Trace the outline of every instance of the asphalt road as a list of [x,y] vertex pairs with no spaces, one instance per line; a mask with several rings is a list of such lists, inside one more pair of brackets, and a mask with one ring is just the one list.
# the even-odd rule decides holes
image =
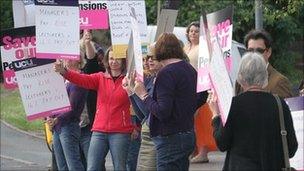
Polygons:
[[[1,122],[1,149],[0,147],[1,155],[1,162],[0,169],[1,171],[10,170],[29,170],[33,171],[37,170],[41,171],[45,170],[45,171],[49,170],[51,163],[51,154],[47,147],[44,139],[38,138],[32,136],[11,128]],[[216,170],[221,170],[223,165],[224,161],[225,154],[220,152],[209,152],[209,158],[210,162],[202,164],[190,164],[190,171],[209,170],[207,171]],[[113,168],[110,154],[108,154],[106,161],[106,166],[107,170],[112,170]]]

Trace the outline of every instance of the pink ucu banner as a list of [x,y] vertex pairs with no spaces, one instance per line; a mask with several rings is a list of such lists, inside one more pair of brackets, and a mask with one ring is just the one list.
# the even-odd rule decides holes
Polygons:
[[81,30],[88,29],[107,29],[109,28],[108,19],[108,14],[107,5],[105,2],[97,1],[79,1],[80,11],[80,28]]

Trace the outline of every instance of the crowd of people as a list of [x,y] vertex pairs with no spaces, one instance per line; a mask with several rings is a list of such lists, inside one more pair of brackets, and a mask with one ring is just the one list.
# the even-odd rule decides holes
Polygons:
[[53,132],[54,153],[57,162],[58,170],[86,170],[93,171],[105,170],[106,156],[110,150],[113,163],[114,170],[189,170],[189,163],[209,163],[208,151],[227,151],[223,170],[279,170],[284,167],[283,152],[278,115],[277,104],[272,94],[278,94],[281,98],[284,114],[289,151],[289,158],[293,156],[298,148],[290,110],[283,98],[292,97],[291,85],[287,78],[273,68],[269,62],[272,52],[272,41],[270,36],[265,30],[252,30],[246,35],[244,40],[247,51],[241,60],[235,89],[236,94],[233,98],[227,121],[224,125],[220,117],[220,112],[217,102],[217,97],[213,90],[196,93],[199,40],[199,22],[193,22],[188,27],[186,31],[188,42],[184,47],[173,33],[163,33],[156,42],[150,45],[148,54],[143,56],[144,80],[141,82],[134,71],[127,73],[127,58],[115,58],[112,46],[104,52],[100,46],[92,40],[92,33],[87,30],[83,31],[80,42],[81,56],[80,61],[74,60],[57,61],[54,65],[54,70],[64,77],[71,105],[72,111],[46,119]]

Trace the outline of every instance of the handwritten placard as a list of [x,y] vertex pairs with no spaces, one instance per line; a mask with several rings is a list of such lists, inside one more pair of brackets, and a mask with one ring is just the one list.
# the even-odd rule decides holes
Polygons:
[[79,12],[78,1],[60,1],[50,0],[41,2],[38,0],[36,2],[36,9],[35,13],[36,17],[35,19],[36,27],[37,48],[36,57],[39,58],[50,58],[55,59],[59,58],[64,59],[79,59],[80,54],[79,45]]
[[108,21],[108,14],[107,5],[106,1],[93,1],[81,0],[79,1],[80,19],[80,28],[81,30],[88,29],[92,30],[95,29],[108,29],[109,26]]
[[232,100],[232,98],[234,94],[232,86],[229,75],[226,69],[224,60],[221,48],[218,42],[214,44],[214,50],[213,48],[212,55],[210,65],[210,77],[212,84],[213,87],[218,97],[218,103],[223,123],[225,124],[227,119],[231,104]]
[[109,1],[107,2],[108,6],[110,23],[111,34],[111,38],[113,47],[114,56],[117,58],[125,58],[126,56],[126,51],[128,47],[128,43],[131,35],[131,30],[130,25],[131,23],[130,18],[129,7],[133,7],[135,9],[136,17],[137,20],[140,33],[140,37],[141,41],[143,44],[147,44],[148,40],[147,33],[147,21],[146,17],[145,2],[142,0],[138,0],[140,1]]
[[39,59],[35,58],[30,58],[22,60],[13,62],[23,67],[15,68],[15,71],[23,104],[27,117],[29,121],[69,111],[71,109],[68,97],[63,78],[58,73],[54,72],[53,68],[53,64],[55,60]]
[[17,80],[15,76],[14,67],[22,67],[20,66],[13,66],[13,62],[19,60],[30,58],[32,58],[36,56],[36,45],[35,28],[36,27],[33,26],[29,27],[23,27],[14,29],[10,29],[1,31],[0,41],[1,49],[1,57],[4,81],[4,88],[9,89],[13,89],[18,87]]

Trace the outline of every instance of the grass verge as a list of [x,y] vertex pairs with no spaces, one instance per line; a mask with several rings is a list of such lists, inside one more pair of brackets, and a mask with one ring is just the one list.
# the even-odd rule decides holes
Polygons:
[[38,120],[32,121],[30,122],[26,120],[26,115],[23,106],[19,91],[18,89],[14,90],[10,90],[4,89],[3,84],[1,84],[1,119],[14,126],[22,130],[42,133],[44,128],[43,122],[42,120]]

